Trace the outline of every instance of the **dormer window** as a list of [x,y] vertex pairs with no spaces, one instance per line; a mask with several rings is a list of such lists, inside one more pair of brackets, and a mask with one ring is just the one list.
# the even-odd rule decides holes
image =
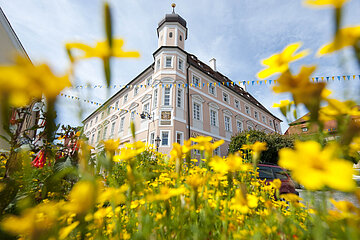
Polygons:
[[180,41],[182,41],[182,35],[180,35],[179,38]]

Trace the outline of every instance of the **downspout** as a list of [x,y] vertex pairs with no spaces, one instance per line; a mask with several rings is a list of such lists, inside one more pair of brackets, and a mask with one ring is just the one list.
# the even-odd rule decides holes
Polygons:
[[191,136],[190,135],[190,97],[189,88],[190,90],[189,85],[189,70],[190,64],[188,63],[186,76],[187,86],[187,120],[188,134],[188,138],[189,140]]

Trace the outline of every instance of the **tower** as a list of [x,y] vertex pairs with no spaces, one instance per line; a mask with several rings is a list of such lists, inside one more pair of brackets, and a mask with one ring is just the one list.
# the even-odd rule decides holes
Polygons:
[[158,46],[159,48],[163,46],[176,46],[182,48],[180,49],[184,49],[185,41],[187,38],[187,32],[186,21],[179,15],[175,13],[175,8],[176,4],[172,3],[173,10],[171,14],[166,14],[164,19],[159,22],[157,30],[158,38]]

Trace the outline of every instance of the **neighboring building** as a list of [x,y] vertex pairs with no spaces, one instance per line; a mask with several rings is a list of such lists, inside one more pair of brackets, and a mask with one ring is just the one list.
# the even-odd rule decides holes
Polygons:
[[[174,13],[166,14],[165,18],[158,24],[157,32],[158,38],[158,48],[153,54],[154,62],[127,85],[108,100],[103,106],[110,106],[105,109],[101,106],[83,121],[85,134],[88,138],[91,145],[101,148],[101,139],[120,138],[123,143],[131,141],[130,122],[134,121],[136,129],[136,141],[142,141],[154,144],[158,135],[162,140],[158,151],[168,154],[172,148],[172,144],[176,142],[182,144],[184,140],[201,135],[210,136],[217,140],[224,139],[226,143],[214,152],[218,155],[226,155],[231,136],[239,132],[250,129],[257,129],[269,133],[276,132],[281,133],[280,124],[281,120],[272,114],[242,87],[233,84],[231,80],[216,70],[216,59],[211,59],[209,65],[202,62],[195,56],[185,51],[185,43],[188,33],[185,19]],[[139,117],[141,113],[148,113],[151,119]],[[119,111],[118,108],[125,109]]]
[[[9,65],[14,63],[14,58],[16,54],[28,59],[30,62],[30,60],[27,54],[18,38],[6,17],[0,6],[0,65]],[[21,137],[26,135],[31,139],[35,137],[35,131],[23,131],[34,125],[37,121],[38,116],[39,112],[32,111],[34,106],[37,103],[33,102],[28,108],[20,109],[13,109],[12,115],[10,119],[10,123],[16,123],[12,125],[12,129],[15,131],[21,132]],[[9,144],[0,137],[0,153],[9,150]],[[3,128],[3,118],[0,112],[0,135],[7,136],[7,134]],[[21,123],[18,123],[14,120],[24,117],[25,121]],[[25,141],[24,137],[21,141]],[[1,101],[0,103],[0,110],[1,108]],[[27,111],[29,113],[24,113]]]
[[[315,124],[310,125],[308,119],[310,119],[310,113],[307,113],[307,114],[300,118],[290,123],[289,122],[289,127],[284,134],[285,135],[310,135],[315,134],[319,132],[319,125]],[[333,140],[337,138],[338,134],[338,130],[337,121],[335,120],[331,120],[324,122],[324,126],[323,131],[329,133],[327,137],[326,136],[326,140]],[[360,122],[360,117],[356,116],[351,116],[352,121],[356,122]]]

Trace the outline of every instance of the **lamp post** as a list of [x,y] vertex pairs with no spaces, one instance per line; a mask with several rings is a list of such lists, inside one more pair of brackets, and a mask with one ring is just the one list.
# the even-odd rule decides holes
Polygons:
[[156,144],[156,149],[158,153],[158,150],[161,140],[159,136],[157,136],[155,140]]

